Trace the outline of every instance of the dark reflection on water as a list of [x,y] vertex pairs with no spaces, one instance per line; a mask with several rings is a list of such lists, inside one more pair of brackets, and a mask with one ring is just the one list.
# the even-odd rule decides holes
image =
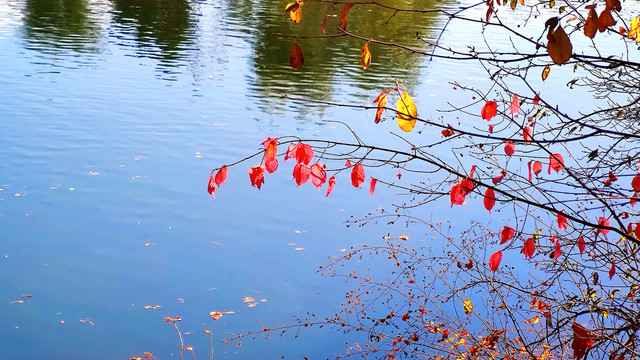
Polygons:
[[78,52],[99,52],[99,39],[101,35],[100,27],[97,21],[95,10],[97,10],[95,5],[90,6],[87,0],[27,0],[24,7],[23,31],[27,41],[27,48],[51,54],[56,54],[63,50],[70,50]]
[[190,56],[189,52],[193,51],[196,25],[197,20],[194,15],[197,3],[186,0],[111,0],[113,7],[113,18],[117,31],[126,36],[132,36],[136,41],[136,55],[158,59],[160,65],[168,67],[180,65],[181,60]]

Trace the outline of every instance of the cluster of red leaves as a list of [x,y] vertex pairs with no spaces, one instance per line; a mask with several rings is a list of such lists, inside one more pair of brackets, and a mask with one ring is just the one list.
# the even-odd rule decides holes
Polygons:
[[213,171],[211,172],[210,177],[208,184],[208,192],[215,200],[215,192],[216,188],[226,181],[228,173],[227,165],[223,165],[218,171],[215,176],[214,178]]

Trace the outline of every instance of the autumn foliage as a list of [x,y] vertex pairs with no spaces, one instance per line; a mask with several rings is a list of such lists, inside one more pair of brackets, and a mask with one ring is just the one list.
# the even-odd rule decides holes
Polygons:
[[[419,226],[427,236],[438,240],[437,247],[402,236],[384,235],[384,242],[359,246],[320,270],[323,274],[348,276],[357,286],[347,294],[343,310],[327,319],[302,319],[290,328],[324,325],[366,333],[368,341],[356,354],[388,358],[471,359],[636,359],[640,326],[640,279],[638,251],[640,244],[640,213],[634,208],[640,191],[640,165],[637,82],[640,72],[636,42],[640,37],[640,10],[618,0],[533,2],[517,0],[487,0],[468,8],[448,9],[395,8],[375,2],[335,2],[335,15],[340,21],[333,34],[323,21],[318,27],[323,33],[311,38],[321,42],[328,35],[362,40],[359,71],[366,71],[382,60],[371,53],[369,45],[387,46],[416,55],[445,58],[449,61],[477,61],[487,73],[486,89],[454,81],[448,87],[470,99],[454,104],[437,120],[423,114],[421,94],[413,94],[403,83],[382,84],[364,104],[350,104],[369,112],[361,120],[373,126],[388,126],[389,119],[400,135],[419,132],[422,143],[398,147],[369,145],[354,134],[353,142],[286,137],[267,138],[256,153],[236,163],[211,170],[207,191],[213,196],[232,170],[248,166],[249,184],[261,190],[266,174],[277,173],[281,161],[292,159],[292,179],[297,188],[309,182],[329,197],[335,187],[350,183],[374,196],[378,185],[412,194],[409,204],[351,220],[351,225],[386,220],[391,227],[405,220],[406,226]],[[377,39],[348,30],[349,14],[358,11],[390,11],[397,17],[407,12],[438,12],[448,20],[480,25],[483,33],[478,35],[487,46],[462,47],[426,41],[426,49],[410,48],[389,39]],[[376,278],[340,272],[353,260],[378,259],[371,267],[389,266],[387,277]],[[428,203],[440,207],[445,218],[427,221],[413,210]],[[544,86],[553,83],[569,93],[581,91],[582,101],[574,103],[550,93]],[[302,0],[286,4],[284,21],[302,22]],[[495,29],[509,38],[510,48],[494,48],[483,32]],[[294,34],[289,66],[295,69],[304,68],[304,56]],[[477,214],[466,223],[457,218],[462,211]],[[386,176],[368,175],[371,168],[387,169]],[[610,54],[605,42],[623,45]],[[294,102],[308,100],[285,95]],[[313,3],[306,3],[305,11],[312,11]],[[407,182],[401,173],[413,175]]]

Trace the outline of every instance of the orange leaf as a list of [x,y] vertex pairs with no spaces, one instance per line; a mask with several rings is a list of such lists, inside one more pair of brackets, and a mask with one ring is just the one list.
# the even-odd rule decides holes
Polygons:
[[381,116],[383,112],[387,102],[387,98],[388,90],[387,91],[383,91],[374,101],[374,103],[378,103],[378,105],[374,122],[376,124],[380,122]]
[[346,26],[349,13],[349,9],[355,4],[353,3],[346,3],[341,10],[341,18],[340,16],[341,28],[342,30],[346,30]]
[[589,11],[586,22],[584,28],[584,34],[588,37],[593,39],[598,29],[598,16],[593,7]]
[[304,56],[302,50],[296,42],[294,42],[292,50],[290,56],[290,66],[297,69],[302,67],[304,63]]
[[631,21],[628,34],[628,38],[631,39],[635,40],[636,42],[640,42],[640,15],[636,15]]
[[352,184],[354,187],[358,187],[363,183],[365,179],[365,175],[364,168],[362,164],[358,163],[353,167],[351,175]]
[[605,4],[606,8],[611,9],[618,11],[621,11],[621,5],[620,0],[605,0]]
[[550,156],[550,160],[549,164],[548,173],[550,174],[552,169],[558,172],[562,169],[564,168],[564,163],[563,158],[560,153],[556,153],[551,155]]
[[371,54],[368,48],[367,43],[365,43],[362,49],[362,57],[361,61],[363,68],[363,69],[367,69],[370,66],[371,62]]
[[572,52],[572,45],[568,36],[561,26],[558,26],[552,33],[552,28],[550,25],[549,30],[547,37],[548,40],[547,49],[550,56],[554,62],[559,65],[564,63],[570,59]]
[[540,320],[539,316],[536,316],[534,317],[523,321],[526,323],[529,324],[537,324]]
[[453,135],[454,134],[454,130],[450,128],[446,129],[445,129],[441,132],[444,137],[448,137]]

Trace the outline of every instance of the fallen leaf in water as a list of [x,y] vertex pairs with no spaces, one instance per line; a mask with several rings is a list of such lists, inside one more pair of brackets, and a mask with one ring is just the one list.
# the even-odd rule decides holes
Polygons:
[[306,249],[303,247],[298,247],[294,248],[294,251],[300,251]]
[[94,324],[89,318],[86,318],[78,320],[82,323],[88,323],[93,326],[94,326]]
[[152,310],[156,310],[162,307],[159,305],[146,305],[145,304],[144,309]]
[[94,171],[89,171],[89,175],[98,175],[99,173],[100,172]]
[[405,241],[409,239],[410,238],[406,235],[400,235],[398,238],[401,240],[405,240]]
[[213,320],[218,320],[224,315],[232,314],[235,312],[231,311],[227,311],[221,312],[215,311],[211,311],[210,314]]
[[184,303],[184,299],[182,298],[177,298],[177,299],[180,303]]

